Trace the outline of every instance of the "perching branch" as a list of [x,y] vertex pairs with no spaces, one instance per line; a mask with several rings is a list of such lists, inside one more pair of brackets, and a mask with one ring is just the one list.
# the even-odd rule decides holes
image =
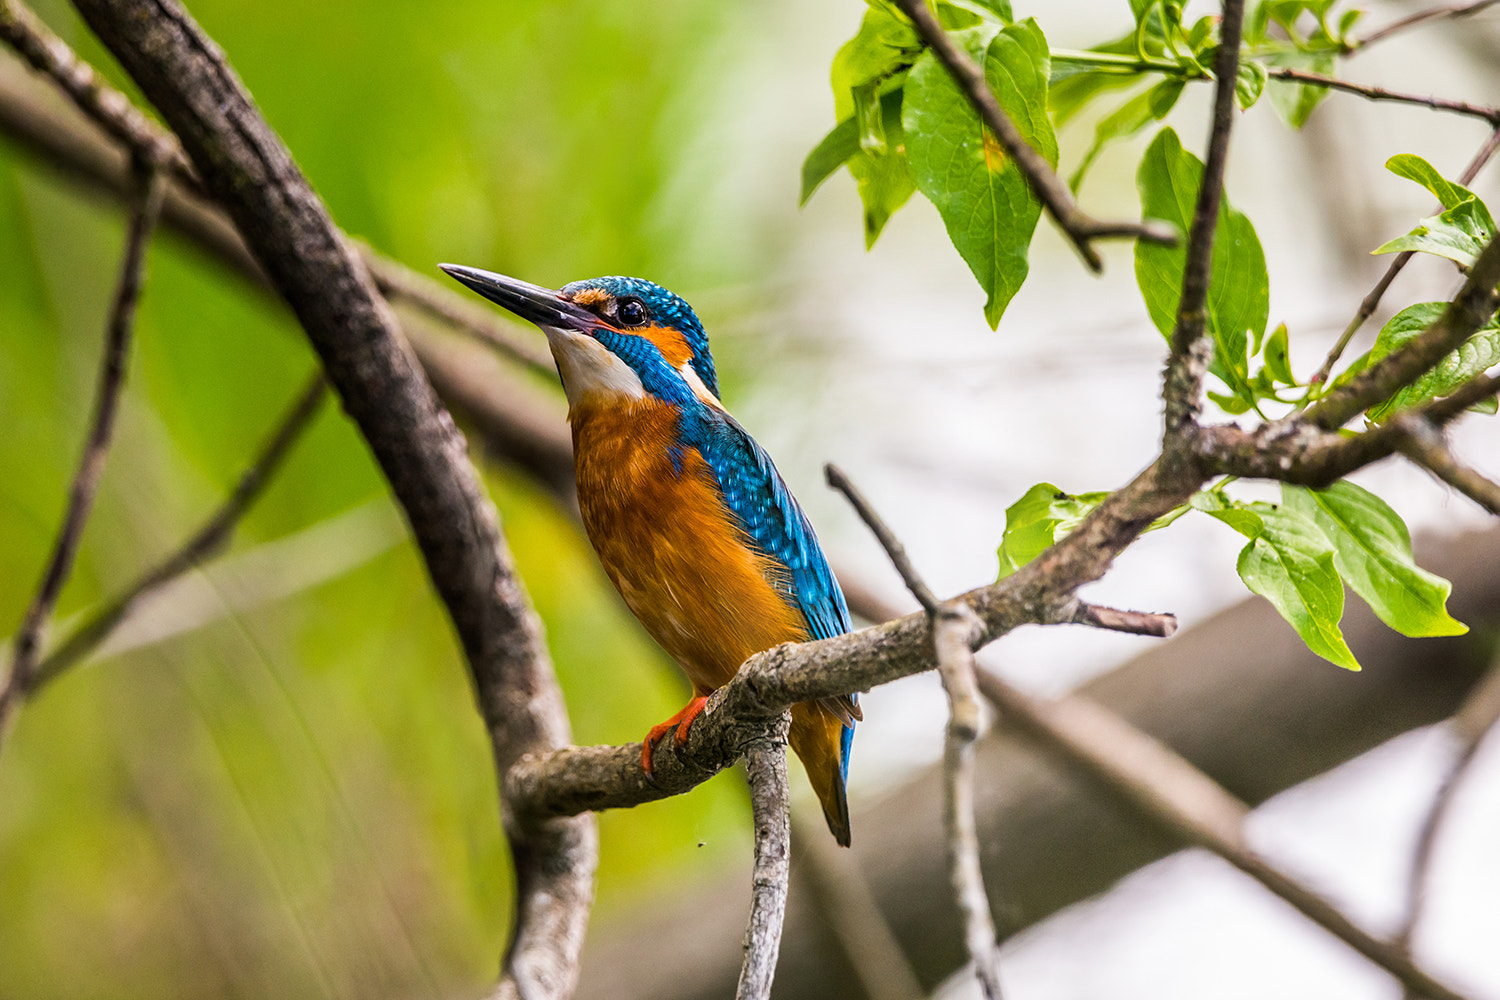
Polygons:
[[1220,24],[1221,40],[1215,58],[1216,83],[1211,131],[1195,208],[1188,234],[1181,291],[1162,388],[1164,407],[1163,457],[1172,464],[1186,461],[1201,409],[1204,381],[1213,347],[1206,333],[1207,319],[1206,307],[1212,266],[1212,248],[1220,212],[1229,138],[1235,109],[1235,92],[1244,9],[1243,0],[1225,0]]
[[[528,752],[566,745],[569,725],[533,612],[516,575],[493,508],[484,497],[460,436],[417,367],[368,273],[212,41],[174,0],[78,0],[81,13],[177,134],[209,192],[226,208],[268,277],[299,317],[348,413],[359,426],[405,512],[432,579],[462,642],[500,771]],[[502,996],[561,997],[571,990],[593,890],[597,838],[591,818],[527,825],[505,809],[505,824],[517,870],[518,902],[512,944],[498,991]]]
[[1089,268],[1096,273],[1102,271],[1102,261],[1092,245],[1092,240],[1115,238],[1138,239],[1170,246],[1176,243],[1176,232],[1157,223],[1128,221],[1112,222],[1096,220],[1079,209],[1067,187],[1038,152],[1025,141],[988,86],[983,69],[949,38],[923,0],[896,0],[897,4],[912,22],[923,41],[946,68],[981,118],[1026,178],[1033,192],[1082,257]]
[[881,544],[912,593],[925,610],[933,636],[934,655],[950,709],[944,744],[944,827],[950,885],[964,920],[965,944],[986,1000],[999,1000],[1002,996],[996,953],[996,934],[979,860],[979,845],[974,806],[974,743],[980,734],[980,716],[975,684],[974,646],[983,631],[982,623],[961,600],[940,603],[912,564],[899,540],[843,472],[832,464],[824,465],[828,484],[843,493]]
[[35,693],[74,664],[88,657],[145,598],[218,553],[228,542],[236,526],[279,469],[294,444],[316,416],[327,390],[322,374],[316,375],[299,395],[244,473],[228,498],[180,548],[138,578],[121,593],[71,633],[67,639],[38,663],[29,693]]
[[743,944],[744,957],[735,1000],[768,1000],[779,953],[790,878],[790,797],[786,762],[787,730],[791,717],[783,713],[769,736],[749,742],[744,752],[751,799],[754,833],[754,858],[752,874],[751,910]]
[[1479,105],[1442,98],[1401,93],[1374,86],[1360,84],[1308,71],[1284,67],[1266,67],[1268,79],[1323,87],[1360,96],[1372,101],[1386,101],[1408,104],[1482,119],[1494,127],[1500,127],[1500,107]]
[[17,710],[32,687],[48,621],[63,587],[71,573],[76,552],[93,503],[110,445],[130,352],[137,304],[145,279],[146,253],[162,203],[163,188],[157,163],[147,160],[135,163],[137,194],[132,203],[119,279],[110,310],[90,426],[79,465],[71,483],[61,525],[37,591],[28,606],[12,645],[10,670],[0,691],[0,747],[12,724]]
[[1377,939],[1357,926],[1336,906],[1281,871],[1250,848],[1244,838],[1243,821],[1249,809],[1202,772],[1162,744],[1084,698],[1068,697],[1047,703],[1030,698],[987,671],[978,672],[980,691],[1000,710],[1003,716],[1141,817],[1175,839],[1210,850],[1245,872],[1359,953],[1392,974],[1409,989],[1432,1000],[1460,1000],[1460,995],[1415,965],[1401,946]]

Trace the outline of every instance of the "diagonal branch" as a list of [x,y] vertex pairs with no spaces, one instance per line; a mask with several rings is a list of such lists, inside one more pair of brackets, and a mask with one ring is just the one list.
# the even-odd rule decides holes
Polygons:
[[1438,20],[1465,18],[1495,5],[1499,0],[1478,0],[1470,3],[1439,6],[1416,12],[1373,31],[1353,41],[1347,51],[1352,54],[1385,39],[1414,27]]
[[1220,26],[1221,39],[1215,59],[1216,84],[1211,132],[1194,213],[1188,232],[1181,291],[1163,384],[1164,419],[1163,456],[1171,463],[1186,461],[1201,409],[1203,384],[1213,347],[1206,333],[1207,319],[1206,306],[1211,276],[1213,243],[1219,217],[1233,115],[1244,7],[1243,0],[1225,0]]
[[947,69],[981,118],[1026,178],[1033,192],[1069,239],[1092,271],[1102,272],[1102,261],[1092,245],[1092,240],[1112,238],[1140,239],[1165,245],[1175,245],[1176,235],[1170,228],[1148,222],[1112,222],[1096,220],[1079,209],[1067,187],[1041,155],[1025,141],[988,86],[983,69],[949,38],[923,0],[896,0],[897,4],[913,23],[922,40]]
[[274,476],[295,443],[317,415],[327,389],[320,372],[299,395],[226,500],[178,550],[145,573],[69,635],[67,639],[38,663],[29,693],[35,693],[74,664],[87,657],[147,597],[219,552],[228,542],[236,526]]
[[1450,451],[1440,432],[1431,421],[1418,414],[1404,414],[1394,418],[1402,437],[1396,446],[1410,460],[1466,496],[1495,516],[1500,516],[1500,486],[1459,462]]
[[137,304],[145,279],[146,251],[162,205],[163,187],[157,165],[149,160],[135,162],[137,193],[132,205],[120,275],[110,311],[90,427],[78,467],[71,484],[61,526],[38,589],[27,608],[13,644],[10,670],[0,691],[0,746],[5,738],[20,705],[32,687],[47,624],[65,582],[70,575],[79,542],[91,510],[110,445],[131,346]]
[[1269,79],[1322,87],[1363,97],[1371,101],[1403,103],[1482,119],[1494,127],[1500,127],[1500,107],[1481,105],[1441,98],[1402,93],[1375,86],[1360,84],[1314,72],[1284,67],[1267,67],[1266,71]]
[[1335,905],[1281,871],[1250,848],[1245,840],[1243,823],[1249,809],[1201,771],[1161,743],[1086,698],[1069,696],[1049,703],[1032,699],[987,671],[978,672],[979,689],[1015,726],[1171,838],[1211,851],[1243,871],[1418,994],[1436,1000],[1460,1000],[1461,996],[1414,964],[1401,946],[1377,939],[1357,926]]
[[[448,610],[466,655],[500,770],[529,752],[562,746],[569,740],[568,721],[534,613],[517,577],[492,504],[485,499],[459,433],[421,373],[366,269],[215,45],[175,0],[78,0],[77,8],[177,134],[209,192],[226,208],[268,277],[298,316],[347,412],[359,426],[404,510],[437,591]],[[504,817],[517,871],[518,910],[499,993],[544,998],[570,992],[593,889],[597,837],[591,817],[526,826],[507,808]]]

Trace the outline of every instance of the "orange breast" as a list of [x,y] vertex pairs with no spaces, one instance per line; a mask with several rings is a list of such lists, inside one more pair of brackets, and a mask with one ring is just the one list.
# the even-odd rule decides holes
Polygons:
[[681,665],[700,694],[722,685],[750,655],[786,641],[804,641],[808,636],[802,614],[779,596],[771,583],[785,572],[778,564],[754,552],[720,500],[705,462],[694,449],[684,451],[680,473],[669,455],[676,438],[676,418],[672,409],[652,399],[605,407],[575,407],[572,413],[579,501],[585,527],[607,573],[629,607],[653,637]]

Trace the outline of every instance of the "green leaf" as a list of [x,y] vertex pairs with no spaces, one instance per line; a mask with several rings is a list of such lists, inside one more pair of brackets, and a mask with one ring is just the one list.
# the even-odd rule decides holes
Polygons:
[[1266,370],[1275,381],[1290,386],[1298,384],[1290,366],[1289,351],[1289,338],[1286,323],[1281,323],[1266,341],[1263,355]]
[[1475,197],[1473,192],[1459,184],[1447,180],[1426,160],[1414,154],[1397,154],[1386,161],[1385,167],[1395,175],[1414,181],[1432,193],[1438,200],[1444,209],[1452,209],[1468,199]]
[[[1237,571],[1249,590],[1267,599],[1314,653],[1348,670],[1361,669],[1345,641],[1338,624],[1343,612],[1344,589],[1335,565],[1336,548],[1315,522],[1286,508],[1262,503],[1251,504],[1229,503],[1220,494],[1198,494],[1192,505],[1223,521],[1250,539],[1237,560]],[[1197,500],[1202,496],[1217,497],[1205,503]]]
[[1070,187],[1076,192],[1088,170],[1108,143],[1134,135],[1152,122],[1163,118],[1175,104],[1184,89],[1185,81],[1181,79],[1167,79],[1134,96],[1097,123],[1093,142],[1069,180]]
[[1424,252],[1452,260],[1465,267],[1472,266],[1495,232],[1495,224],[1486,206],[1475,197],[1471,196],[1437,216],[1426,218],[1408,234],[1385,243],[1372,253],[1377,254],[1407,251]]
[[1283,508],[1315,522],[1335,545],[1335,567],[1350,586],[1368,603],[1382,621],[1400,633],[1413,637],[1465,634],[1467,627],[1450,616],[1444,607],[1452,585],[1447,581],[1418,567],[1413,559],[1408,529],[1398,514],[1377,496],[1352,483],[1342,481],[1320,491],[1289,485],[1282,485]]
[[[1251,222],[1224,198],[1221,203],[1211,262],[1211,276],[1207,307],[1207,324],[1216,349],[1209,369],[1237,395],[1252,400],[1248,384],[1248,347],[1252,336],[1257,339],[1264,335],[1269,309],[1269,287],[1264,254]],[[1165,127],[1147,148],[1136,176],[1144,217],[1165,220],[1186,234],[1194,211],[1203,168],[1197,157],[1183,149],[1174,130]],[[1173,248],[1138,241],[1135,250],[1136,277],[1152,320],[1169,341],[1175,325],[1186,252],[1185,239]]]
[[[802,166],[802,184],[799,204],[805,204],[817,188],[840,167],[861,152],[861,140],[859,124],[855,117],[849,117],[839,123],[809,154]],[[902,138],[900,120],[902,91],[897,89],[884,94],[881,99],[883,118],[883,131],[889,148],[893,140],[899,148]]]
[[[1269,95],[1273,106],[1277,112],[1291,127],[1301,129],[1311,113],[1327,94],[1327,86],[1270,79],[1268,83]],[[1274,54],[1266,60],[1269,65],[1304,70],[1331,76],[1336,69],[1335,56],[1329,51],[1287,51]]]
[[1003,579],[1027,564],[1048,547],[1074,530],[1087,514],[1109,495],[1103,492],[1069,495],[1049,483],[1041,483],[1034,486],[1006,510],[1006,525],[998,553],[1000,563],[999,578]]
[[847,165],[856,182],[864,208],[864,230],[867,249],[873,246],[891,216],[905,204],[916,190],[906,155],[900,152],[900,139],[892,135],[888,128],[887,136],[897,146],[884,156],[873,156],[862,151],[849,159]]
[[922,53],[923,47],[914,27],[899,13],[883,4],[872,4],[866,11],[857,34],[842,46],[833,61],[831,74],[836,116],[840,119],[851,118],[855,112],[853,90],[873,83],[880,83],[907,69]]
[[[1500,318],[1492,316],[1486,325],[1414,382],[1404,387],[1388,400],[1370,409],[1368,415],[1372,421],[1381,422],[1394,412],[1421,404],[1431,399],[1446,395],[1479,374],[1500,363]],[[1421,333],[1440,317],[1447,307],[1447,302],[1418,303],[1404,309],[1385,324],[1370,352],[1368,363],[1378,361]]]
[[1247,110],[1258,101],[1267,83],[1267,75],[1264,67],[1261,63],[1241,61],[1237,70],[1235,96],[1237,103],[1241,109]]
[[[936,205],[953,243],[988,295],[984,316],[993,328],[1027,275],[1029,245],[1042,209],[1021,172],[986,129],[942,65],[929,53],[915,64],[907,81],[902,116],[911,171],[918,188]],[[983,60],[987,81],[1024,139],[1055,167],[1057,144],[1046,109],[1048,47],[1040,29],[1031,19],[1007,27],[988,39],[983,28],[953,34],[954,38]]]

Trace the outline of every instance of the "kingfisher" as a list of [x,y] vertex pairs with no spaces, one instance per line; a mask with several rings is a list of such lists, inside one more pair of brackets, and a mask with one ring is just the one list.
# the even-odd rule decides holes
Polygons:
[[[442,264],[441,269],[474,291],[545,331],[569,405],[579,505],[587,534],[612,584],[650,635],[684,669],[695,695],[681,711],[648,731],[640,762],[649,779],[655,748],[669,732],[680,747],[711,692],[730,681],[746,658],[778,644],[826,638],[851,630],[846,602],[809,522],[765,451],[723,407],[709,342],[697,315],[683,298],[645,279],[614,276],[571,282],[557,291],[473,267]],[[855,724],[862,716],[855,695],[795,705],[788,742],[803,763],[834,837],[844,847],[851,842],[845,780]]]

